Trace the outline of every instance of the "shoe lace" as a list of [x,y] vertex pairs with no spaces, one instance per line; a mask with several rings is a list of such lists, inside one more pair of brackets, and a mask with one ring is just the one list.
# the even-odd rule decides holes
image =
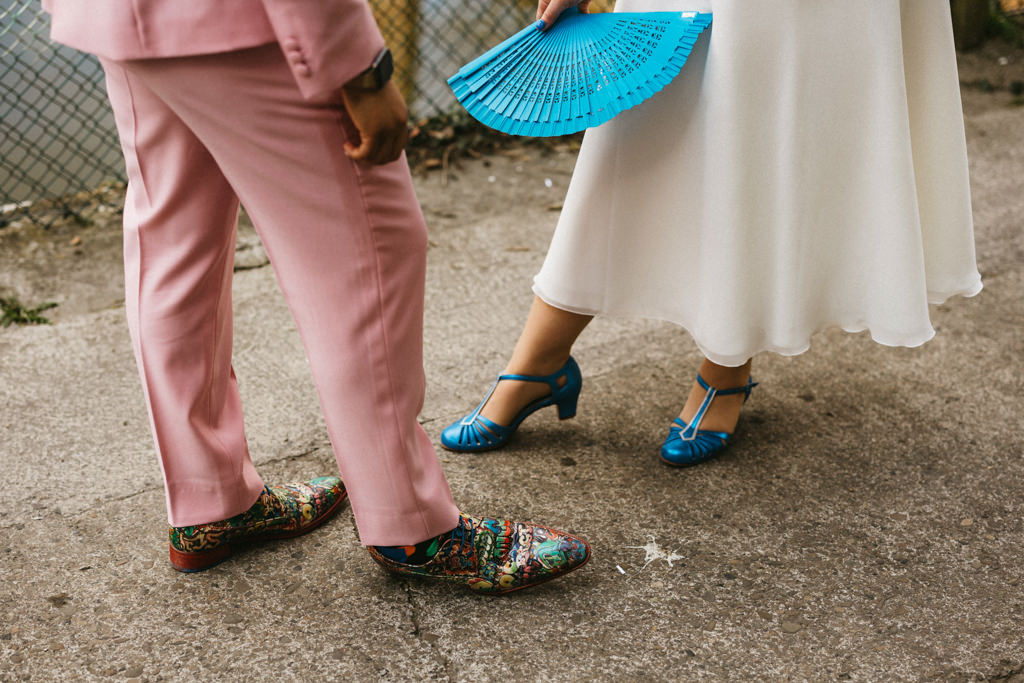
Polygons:
[[478,523],[470,517],[462,515],[459,523],[451,532],[449,537],[452,543],[458,546],[460,556],[469,556],[475,549],[475,541],[477,533]]

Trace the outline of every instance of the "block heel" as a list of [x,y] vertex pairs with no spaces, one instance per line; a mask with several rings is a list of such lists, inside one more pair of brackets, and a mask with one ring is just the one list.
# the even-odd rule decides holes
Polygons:
[[566,398],[556,404],[557,406],[558,417],[561,421],[575,417],[577,410],[578,394]]
[[186,552],[178,550],[172,546],[169,546],[170,562],[176,570],[187,573],[198,572],[212,567],[227,559],[232,553],[231,545],[223,545],[209,550],[194,552]]

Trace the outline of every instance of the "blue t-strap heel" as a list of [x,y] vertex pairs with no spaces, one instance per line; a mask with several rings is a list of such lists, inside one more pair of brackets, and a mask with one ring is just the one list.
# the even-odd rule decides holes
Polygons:
[[[442,432],[441,443],[447,449],[459,452],[477,452],[500,448],[506,444],[524,419],[541,408],[551,405],[557,405],[559,419],[568,419],[575,416],[578,398],[581,390],[582,378],[577,362],[570,356],[566,363],[555,373],[545,376],[535,376],[512,374],[503,374],[499,376],[490,390],[475,410],[460,420],[450,425]],[[529,404],[518,413],[510,425],[506,426],[499,425],[479,414],[501,380],[515,380],[547,383],[551,389],[551,394]]]
[[661,449],[661,459],[668,464],[674,466],[689,466],[704,462],[724,450],[731,435],[729,433],[699,429],[700,425],[716,396],[731,395],[741,393],[745,394],[744,403],[749,399],[752,389],[759,384],[750,377],[744,386],[720,390],[711,387],[698,373],[697,381],[706,392],[704,399],[689,424],[685,424],[680,418],[676,418]]

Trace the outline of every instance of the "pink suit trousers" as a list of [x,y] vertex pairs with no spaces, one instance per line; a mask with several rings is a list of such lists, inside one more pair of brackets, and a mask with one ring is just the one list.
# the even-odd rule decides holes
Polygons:
[[426,388],[422,364],[422,321],[427,234],[405,159],[381,166],[361,165],[344,156],[343,145],[354,130],[341,105],[326,98],[304,99],[277,42],[258,47],[210,55],[102,62],[129,175],[124,217],[127,318],[166,485],[170,524],[184,526],[219,520],[244,511],[255,501],[263,486],[247,451],[239,393],[231,363],[232,335],[231,283],[238,207],[241,200],[259,232],[302,338],[342,477],[347,485],[362,544],[371,545],[412,544],[455,527],[459,515],[429,437],[416,421]]

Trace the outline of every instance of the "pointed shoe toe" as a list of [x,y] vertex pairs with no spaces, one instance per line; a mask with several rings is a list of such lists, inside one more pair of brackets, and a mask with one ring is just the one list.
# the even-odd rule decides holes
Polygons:
[[464,418],[450,425],[441,432],[441,443],[448,450],[463,452],[475,452],[489,450],[501,447],[509,440],[513,431],[496,424],[481,415],[476,415],[474,419],[468,421]]
[[494,520],[486,520],[492,523],[512,525],[514,542],[507,552],[493,555],[489,561],[481,563],[480,576],[468,582],[471,589],[484,594],[502,594],[524,589],[555,579],[579,568],[589,560],[590,548],[585,540],[566,532],[532,524]]

